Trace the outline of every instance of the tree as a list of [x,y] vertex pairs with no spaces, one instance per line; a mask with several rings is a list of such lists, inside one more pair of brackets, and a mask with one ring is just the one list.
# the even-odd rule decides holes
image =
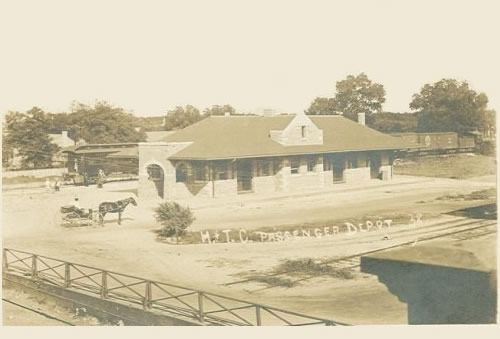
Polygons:
[[478,93],[471,89],[466,81],[461,82],[454,79],[443,79],[433,84],[426,84],[421,88],[420,92],[413,95],[413,99],[410,104],[410,108],[418,113],[418,130],[424,132],[453,132],[462,133],[475,130],[484,131],[491,122],[491,113],[487,113],[487,107],[488,99],[485,93]]
[[192,224],[195,219],[192,212],[189,207],[183,207],[175,202],[162,202],[154,210],[155,218],[163,227],[158,233],[159,236],[164,237],[171,237],[173,236],[178,237],[184,234],[186,229]]
[[52,163],[52,158],[60,148],[54,144],[48,134],[49,128],[49,119],[46,113],[39,108],[34,107],[25,113],[13,112],[8,113],[5,118],[5,125],[2,150],[3,156],[7,156],[7,160],[2,163],[6,165],[16,149],[17,155],[21,157],[21,168],[43,168],[50,167]]
[[333,100],[333,105],[337,111],[342,112],[344,116],[352,120],[357,120],[357,113],[366,113],[368,117],[372,113],[380,112],[382,109],[382,105],[385,101],[385,90],[382,84],[374,83],[363,73],[356,76],[350,75],[344,80],[337,82],[336,87],[336,94]]
[[184,107],[178,106],[174,109],[168,111],[165,120],[165,130],[169,131],[172,130],[176,130],[184,128],[204,118],[203,117],[200,112],[197,108],[191,105],[188,105]]
[[398,113],[380,112],[382,113],[373,114],[368,118],[366,122],[368,126],[381,132],[386,133],[396,133],[417,132],[417,115],[410,113]]
[[313,102],[308,110],[306,110],[306,114],[342,114],[347,118],[357,121],[357,113],[367,113],[367,118],[373,113],[382,111],[382,105],[385,101],[385,90],[382,84],[374,83],[363,73],[356,76],[350,75],[345,79],[336,83],[336,93],[334,98],[316,98]]
[[484,131],[485,136],[489,138],[494,137],[496,134],[496,111],[493,109],[487,109],[485,113],[485,120],[484,124],[486,127]]
[[342,112],[338,112],[335,107],[334,101],[332,98],[318,97],[311,103],[310,107],[304,112],[308,115],[328,115],[339,114]]
[[146,140],[146,135],[144,131],[135,128],[140,126],[138,119],[130,113],[126,112],[121,108],[115,107],[103,101],[95,103],[94,107],[79,103],[73,105],[72,112],[68,117],[60,116],[60,118],[66,119],[66,125],[65,129],[69,130],[68,135],[74,140],[84,139],[87,143],[109,143],[140,142]]
[[210,108],[205,109],[204,111],[204,115],[207,116],[212,116],[210,115],[217,116],[222,116],[226,114],[227,113],[230,115],[234,115],[236,114],[236,110],[230,105],[226,104],[227,105],[214,105]]
[[138,119],[138,123],[141,129],[147,132],[154,131],[163,131],[164,129],[164,116],[159,116],[161,117],[139,117]]

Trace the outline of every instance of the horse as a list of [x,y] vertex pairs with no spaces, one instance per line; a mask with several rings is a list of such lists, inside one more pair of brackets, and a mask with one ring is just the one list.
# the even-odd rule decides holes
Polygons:
[[114,202],[104,202],[100,203],[98,208],[99,212],[99,218],[101,225],[104,223],[104,218],[107,213],[119,213],[118,224],[121,225],[121,217],[122,213],[128,205],[130,203],[137,207],[137,203],[133,197],[129,198],[125,199]]

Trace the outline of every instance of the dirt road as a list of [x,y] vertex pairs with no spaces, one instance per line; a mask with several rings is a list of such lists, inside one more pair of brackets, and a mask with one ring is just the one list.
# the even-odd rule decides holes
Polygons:
[[[9,191],[3,193],[3,234],[4,246],[144,277],[227,295],[354,324],[401,324],[407,321],[406,307],[372,276],[357,274],[355,279],[316,278],[290,289],[278,288],[249,293],[263,286],[255,283],[225,286],[224,283],[235,281],[248,273],[269,271],[285,259],[309,257],[321,259],[361,252],[379,246],[386,246],[392,242],[415,239],[415,235],[410,232],[403,237],[383,241],[384,232],[361,233],[351,237],[345,235],[280,243],[224,243],[209,245],[170,245],[155,241],[154,229],[158,227],[152,216],[151,209],[156,203],[139,200],[139,206],[127,208],[122,226],[117,226],[115,216],[109,216],[104,227],[69,229],[62,228],[57,224],[59,207],[70,202],[75,195],[79,196],[82,207],[96,207],[101,200],[115,200],[133,196],[134,188],[133,183],[109,184],[102,192],[93,187],[67,187],[57,194],[45,192],[41,189],[28,192]],[[485,203],[485,201],[435,201],[440,196],[456,193],[465,194],[495,186],[491,179],[459,181],[450,179],[415,178],[403,177],[388,185],[384,183],[363,190],[353,186],[343,190],[339,188],[319,194],[309,193],[288,198],[277,196],[267,200],[242,197],[230,200],[218,199],[190,202],[198,221],[192,226],[195,231],[213,227],[224,228],[255,228],[261,226],[346,218],[385,213],[443,213]],[[408,228],[408,224],[392,228],[389,234]],[[452,220],[452,216],[442,215],[442,220]]]

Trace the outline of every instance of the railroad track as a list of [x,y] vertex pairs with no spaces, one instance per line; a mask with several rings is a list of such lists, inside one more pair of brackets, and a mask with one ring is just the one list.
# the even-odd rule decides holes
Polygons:
[[2,298],[2,301],[10,304],[23,309],[37,314],[49,319],[71,326],[76,326],[76,325],[72,323],[67,321],[53,316],[39,310],[20,304],[8,299]]
[[[412,240],[408,241],[402,241],[401,243],[343,257],[330,259],[319,264],[326,265],[339,269],[352,269],[360,266],[361,257],[367,255],[407,246],[414,246],[419,243],[448,237],[457,241],[462,241],[472,239],[476,239],[487,235],[496,233],[496,220],[487,220],[483,219],[477,220],[473,220],[461,218],[461,219],[443,222],[411,230],[401,230],[391,233],[391,240],[412,236],[416,237]],[[299,278],[292,281],[293,284],[326,275],[329,273],[319,273],[317,274],[309,274],[305,277]],[[294,269],[267,274],[266,277],[275,277],[285,275],[299,271],[301,269]],[[225,286],[251,282],[256,278],[250,277],[249,278],[224,284]],[[277,287],[278,286],[268,286],[266,287],[250,291],[250,293]],[[415,234],[411,233],[416,230]]]
[[496,228],[495,230],[481,229],[477,229],[468,232],[457,234],[451,236],[452,239],[458,241],[464,241],[468,240],[481,238],[489,235],[497,233]]

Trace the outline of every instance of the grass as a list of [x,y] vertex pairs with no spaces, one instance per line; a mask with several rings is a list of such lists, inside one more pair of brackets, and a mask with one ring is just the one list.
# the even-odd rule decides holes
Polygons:
[[298,277],[307,277],[326,276],[338,279],[348,280],[356,278],[353,269],[347,268],[341,268],[339,269],[322,263],[316,259],[310,258],[301,258],[292,260],[288,259],[283,261],[270,272],[266,275],[263,273],[258,273],[247,278],[251,281],[261,283],[269,287],[277,287],[290,288],[301,284],[296,280],[292,280],[282,276],[286,275]]
[[289,288],[297,286],[299,283],[290,279],[276,276],[271,276],[260,275],[250,278],[254,282],[262,283],[270,287],[278,287]]
[[[378,220],[384,220],[388,219],[392,220],[392,227],[403,224],[409,224],[411,219],[409,213],[404,213],[396,212],[380,215],[369,215],[359,218],[337,219],[331,219],[322,221],[281,225],[260,227],[252,230],[248,230],[248,239],[254,242],[260,243],[261,239],[258,232],[264,232],[268,233],[277,232],[291,232],[298,230],[301,236],[302,230],[310,232],[312,237],[314,237],[314,229],[318,228],[322,231],[325,227],[338,226],[342,234],[345,230],[345,221],[356,225],[363,223],[369,220],[374,223]],[[187,244],[198,244],[202,243],[200,231],[192,231],[186,230],[185,234],[179,237],[177,242],[174,240],[169,241],[166,238],[158,237],[157,241],[166,243],[182,245]],[[230,237],[239,243],[239,229],[231,230]],[[436,214],[424,213],[421,217],[429,219],[437,216]],[[219,228],[220,236],[220,242],[225,244],[226,238]],[[204,229],[203,232],[208,231],[212,237],[218,229]],[[159,229],[154,231],[158,235]]]
[[291,260],[289,259],[284,261],[279,265],[275,269],[276,272],[290,272],[290,274],[299,275],[307,275],[314,276],[323,275],[336,278],[343,279],[354,279],[354,274],[352,269],[344,268],[338,269],[311,258],[302,258]]
[[467,201],[486,200],[494,198],[496,198],[497,194],[497,192],[495,188],[489,188],[491,189],[487,189],[471,192],[473,193],[467,194],[453,194],[455,195],[450,194],[436,198],[436,200],[447,201],[445,200],[452,201],[460,201],[462,200]]
[[496,158],[482,155],[460,154],[454,154],[452,155],[424,156],[416,158],[401,159],[394,164],[394,174],[403,175],[437,177],[456,179],[464,179],[496,174]]

